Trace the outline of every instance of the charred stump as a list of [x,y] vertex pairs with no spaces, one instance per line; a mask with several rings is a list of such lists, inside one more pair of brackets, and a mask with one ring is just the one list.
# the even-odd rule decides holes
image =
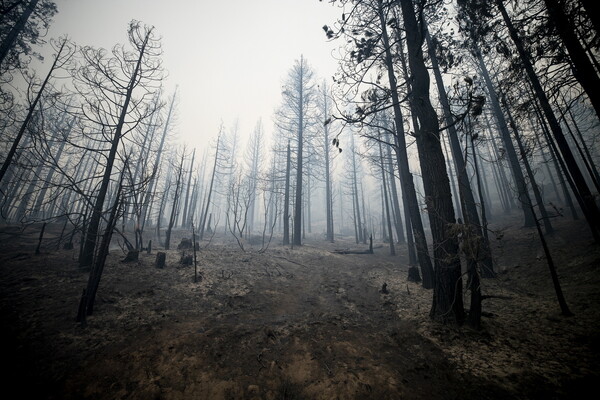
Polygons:
[[188,238],[182,238],[177,248],[178,250],[191,249],[193,248],[192,240]]
[[407,280],[410,282],[417,282],[415,283],[421,282],[421,278],[418,267],[414,266],[410,266],[408,270],[408,276]]
[[165,267],[166,261],[166,253],[162,252],[158,252],[156,258],[156,268],[160,268],[161,269]]
[[138,261],[139,257],[139,250],[129,250],[126,256],[121,262],[129,262]]

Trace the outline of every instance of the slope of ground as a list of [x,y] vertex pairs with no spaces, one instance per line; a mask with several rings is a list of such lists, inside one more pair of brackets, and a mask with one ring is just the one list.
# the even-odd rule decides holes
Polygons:
[[531,398],[550,399],[577,398],[599,378],[598,335],[600,304],[600,249],[593,245],[582,224],[562,219],[555,221],[557,232],[549,238],[567,301],[575,316],[561,317],[542,252],[534,231],[509,224],[493,227],[504,232],[501,239],[492,238],[499,276],[482,282],[482,293],[495,296],[484,301],[486,316],[481,330],[438,325],[427,318],[432,294],[417,284],[407,282],[406,247],[400,246],[400,256],[388,257],[387,247],[376,248],[374,255],[335,254],[334,249],[360,247],[339,239],[334,245],[314,240],[294,249],[273,245],[267,253],[247,252],[215,241],[198,253],[198,264],[203,280],[194,283],[194,267],[179,265],[181,250],[168,250],[166,269],[154,268],[155,254],[141,254],[138,262],[122,263],[123,253],[117,248],[111,252],[100,287],[95,310],[85,328],[74,322],[78,301],[89,274],[77,269],[76,250],[56,250],[55,240],[61,228],[49,226],[40,255],[34,255],[39,226],[25,228],[5,226],[0,229],[0,309],[3,323],[2,342],[4,390],[49,399],[479,399]]

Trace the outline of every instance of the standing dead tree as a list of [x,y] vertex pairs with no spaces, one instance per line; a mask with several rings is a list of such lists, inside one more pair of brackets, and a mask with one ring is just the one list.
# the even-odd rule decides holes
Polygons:
[[144,106],[146,102],[151,100],[162,77],[160,41],[155,36],[153,27],[143,26],[139,21],[133,21],[129,24],[128,31],[130,49],[122,45],[114,46],[110,57],[105,50],[86,47],[82,50],[82,63],[76,71],[74,82],[77,90],[83,99],[80,109],[82,118],[89,122],[88,130],[94,132],[100,131],[100,138],[105,141],[107,148],[101,149],[105,159],[104,169],[87,227],[85,242],[80,259],[80,266],[87,266],[92,264],[96,247],[99,226],[119,148],[124,136],[135,128],[140,122],[149,117],[148,111],[152,109]]
[[[39,88],[29,105],[24,119],[3,162],[0,168],[0,184],[12,162],[21,141],[34,115],[47,86],[51,80],[56,71],[66,66],[70,61],[74,53],[74,47],[70,44],[66,38],[61,38],[55,45],[56,54],[53,62],[44,80],[39,83]],[[38,86],[31,80],[31,86]]]
[[316,103],[316,90],[313,78],[314,72],[302,55],[290,70],[287,77],[282,94],[282,104],[276,114],[276,124],[280,130],[288,135],[288,137],[293,138],[295,143],[294,156],[296,167],[294,194],[294,210],[292,243],[296,245],[302,245],[302,229],[304,196],[303,187],[306,174],[304,170],[306,156],[304,152],[308,151],[309,129],[315,123],[314,115]]

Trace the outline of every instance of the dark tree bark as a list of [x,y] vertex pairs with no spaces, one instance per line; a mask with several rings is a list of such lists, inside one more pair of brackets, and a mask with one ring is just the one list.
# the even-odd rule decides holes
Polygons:
[[600,211],[573,154],[565,137],[546,94],[543,89],[534,69],[530,59],[524,47],[522,40],[507,13],[502,0],[494,0],[497,6],[507,27],[512,40],[517,48],[521,61],[548,123],[553,136],[575,185],[574,189],[579,193],[578,199],[596,243],[600,243]]
[[297,118],[298,116],[297,147],[297,156],[296,179],[294,213],[294,221],[293,244],[299,246],[302,244],[302,210],[303,206],[302,202],[303,198],[303,180],[304,176],[303,171],[304,133],[304,101],[305,103],[304,96],[304,66],[303,57],[301,57],[299,68],[299,76],[298,93],[299,99],[298,104],[299,108]]
[[50,80],[53,74],[60,64],[64,63],[63,52],[67,44],[67,40],[63,39],[60,43],[60,45],[56,55],[48,73],[42,83],[33,101],[29,107],[25,118],[8,152],[0,169],[0,184],[8,169],[11,164],[23,136],[33,116],[46,87]]
[[382,38],[385,51],[385,64],[390,85],[394,114],[396,148],[402,188],[403,194],[406,194],[406,201],[404,204],[408,206],[410,213],[410,220],[423,280],[423,287],[430,289],[434,287],[433,270],[427,247],[427,243],[424,231],[412,175],[409,168],[402,114],[396,78],[394,71],[394,65],[391,50],[389,36],[387,30],[387,21],[385,15],[382,1],[378,0],[380,25],[382,30]]
[[122,204],[121,199],[123,174],[118,185],[119,186],[117,191],[100,245],[100,249],[90,272],[88,283],[81,300],[79,307],[79,314],[76,320],[85,324],[85,316],[92,315],[94,306],[95,298],[109,251],[109,247],[116,224],[119,211]]
[[398,192],[396,182],[396,178],[394,172],[394,167],[393,160],[391,154],[391,146],[387,146],[386,151],[386,161],[388,165],[388,172],[390,183],[390,192],[395,216],[394,221],[395,228],[396,230],[398,243],[405,243],[406,239],[404,234],[403,223],[400,208]]
[[173,113],[177,91],[177,86],[173,94],[167,115],[160,141],[149,184],[143,198],[142,209],[139,222],[141,226],[140,231],[143,232],[146,224],[150,216],[152,207],[154,202],[154,193],[158,176],[158,172],[160,167],[162,155],[166,137],[170,127],[170,123]]
[[354,211],[355,219],[356,239],[357,243],[362,242],[366,239],[364,238],[363,221],[361,215],[358,188],[357,170],[356,155],[354,143],[354,139],[352,139],[352,148],[351,152],[352,156],[352,190]]
[[181,192],[183,188],[183,175],[184,171],[183,168],[185,157],[185,149],[184,149],[181,156],[181,160],[177,170],[176,180],[175,185],[175,189],[169,222],[168,227],[166,232],[165,245],[165,249],[168,250],[170,249],[170,242],[172,230],[174,226],[177,219],[179,204],[180,200]]
[[5,38],[0,45],[0,64],[2,64],[7,56],[10,50],[14,45],[16,40],[19,35],[23,30],[29,18],[40,0],[31,0],[24,10],[20,17],[16,23],[9,32]]
[[600,117],[600,79],[584,48],[578,38],[572,22],[572,18],[567,14],[564,6],[566,2],[557,0],[544,0],[549,14],[551,23],[554,25],[564,44],[568,52],[572,67],[573,76],[577,79],[581,86],[585,91],[593,106],[599,119]]
[[[215,156],[209,189],[205,206],[201,219],[201,224],[199,228],[200,229],[199,236],[199,240],[203,240],[206,227],[206,223],[209,210],[210,206],[213,189],[218,163],[220,147],[222,138],[220,133],[217,139],[217,143],[215,152]],[[209,223],[209,229],[210,227],[210,221]]]
[[323,84],[323,114],[325,123],[324,124],[324,154],[325,174],[324,178],[325,182],[326,217],[326,240],[330,242],[334,242],[333,217],[332,185],[330,149],[329,126],[328,120],[329,116],[329,111],[327,87],[326,81]]
[[191,184],[193,169],[195,154],[195,150],[194,148],[189,168],[189,173],[187,182],[186,187],[186,193],[184,203],[181,225],[183,228],[190,226],[190,221],[188,215],[188,205],[190,194]]
[[524,214],[524,226],[529,227],[534,226],[534,219],[527,202],[528,195],[526,182],[522,172],[517,154],[510,136],[510,132],[500,104],[498,95],[490,77],[488,71],[478,47],[476,46],[475,51],[479,66],[484,79],[492,106],[493,113],[496,119],[512,173],[515,184],[517,188],[517,194],[520,206]]
[[383,191],[385,209],[385,213],[387,222],[387,227],[389,234],[389,241],[390,255],[394,256],[396,255],[393,235],[392,232],[392,226],[389,201],[385,168],[384,163],[383,152],[382,148],[381,141],[378,142],[379,148],[379,158],[381,171]]
[[464,311],[462,297],[461,265],[458,255],[458,239],[449,232],[449,224],[456,223],[451,196],[450,186],[440,142],[438,117],[430,102],[429,93],[430,85],[428,72],[423,59],[422,45],[424,38],[416,17],[413,2],[409,0],[400,0],[405,30],[409,64],[412,77],[412,91],[410,95],[411,106],[418,119],[421,137],[418,143],[420,160],[427,207],[433,239],[435,266],[434,297],[430,316],[443,321],[453,321],[459,323],[464,322]]
[[532,169],[528,159],[526,150],[523,144],[520,132],[513,118],[505,98],[502,98],[512,130],[520,152],[522,162],[525,168],[538,207],[544,223],[546,234],[552,234],[554,231],[541,194]]
[[437,42],[431,39],[428,32],[426,30],[426,39],[440,101],[444,115],[445,122],[448,127],[448,134],[452,156],[457,173],[458,189],[462,213],[465,223],[472,225],[482,238],[480,255],[482,262],[482,275],[485,277],[494,277],[493,264],[489,242],[485,233],[487,226],[481,224],[475,200],[469,179],[467,173],[466,166],[462,155],[462,151],[452,114],[437,60],[435,48]]
[[287,145],[286,162],[285,186],[284,191],[284,201],[283,224],[283,245],[290,245],[290,236],[289,221],[290,217],[289,213],[290,195],[290,190],[291,156],[291,149],[289,140]]
[[[92,265],[100,221],[102,216],[104,203],[109,186],[118,148],[124,133],[125,121],[129,111],[129,106],[132,100],[134,90],[141,81],[142,67],[148,44],[151,38],[153,28],[145,30],[142,41],[137,49],[138,55],[136,62],[123,96],[123,101],[118,118],[118,121],[112,136],[110,150],[106,160],[106,165],[88,226],[83,252],[79,261],[81,267]],[[100,65],[91,67],[96,68],[100,67]],[[132,30],[135,29],[132,25]]]

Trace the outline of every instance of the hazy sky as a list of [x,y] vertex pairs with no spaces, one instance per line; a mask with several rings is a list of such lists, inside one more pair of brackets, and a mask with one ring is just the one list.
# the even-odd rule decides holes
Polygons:
[[205,147],[209,139],[216,136],[221,121],[229,128],[239,116],[240,135],[249,135],[260,117],[268,134],[272,131],[272,112],[280,102],[281,84],[293,62],[303,54],[314,68],[318,76],[331,79],[337,64],[330,54],[337,44],[327,42],[321,26],[333,23],[341,14],[340,10],[324,1],[312,0],[114,0],[56,0],[59,9],[49,33],[49,38],[67,34],[78,44],[109,48],[115,44],[126,42],[126,30],[129,20],[136,19],[155,27],[162,38],[164,67],[168,72],[166,87],[171,94],[175,86],[179,84],[178,137],[198,148]]

